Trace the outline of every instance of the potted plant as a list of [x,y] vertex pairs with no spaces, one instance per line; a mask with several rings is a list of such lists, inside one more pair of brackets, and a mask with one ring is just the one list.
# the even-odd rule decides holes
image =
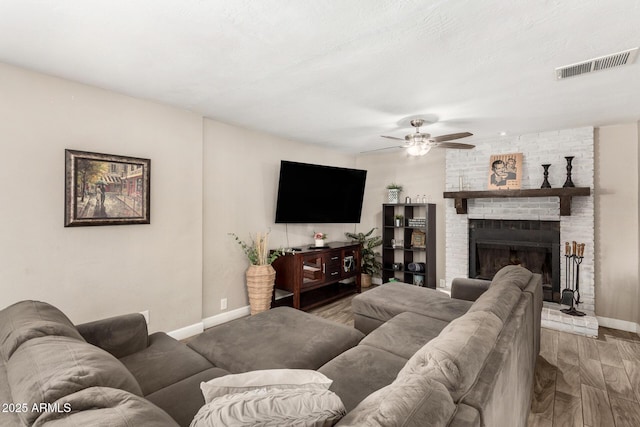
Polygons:
[[314,230],[313,237],[315,241],[315,246],[318,247],[324,247],[325,245],[325,240],[326,240],[328,236],[326,233],[316,232]]
[[346,237],[358,242],[362,245],[361,256],[361,287],[369,287],[371,284],[371,280],[372,276],[377,274],[381,271],[382,263],[376,258],[381,255],[373,249],[382,245],[382,237],[380,236],[371,237],[371,236],[376,228],[372,228],[369,232],[365,233],[345,233]]
[[387,185],[388,195],[388,202],[396,204],[399,203],[400,197],[400,192],[402,191],[403,187],[400,185],[392,182],[391,184]]
[[251,242],[247,243],[243,241],[234,233],[230,233],[241,247],[250,263],[245,275],[251,311],[251,315],[270,310],[275,280],[275,271],[271,265],[275,259],[284,254],[284,250],[269,251],[268,246],[268,236],[269,232],[263,233],[258,232],[255,239],[251,238]]
[[397,215],[395,215],[395,225],[396,227],[400,227],[404,224],[403,223],[404,216],[399,214]]

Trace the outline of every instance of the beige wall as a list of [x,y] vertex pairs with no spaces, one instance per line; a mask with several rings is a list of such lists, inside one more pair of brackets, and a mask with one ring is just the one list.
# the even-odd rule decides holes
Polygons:
[[431,202],[436,204],[436,278],[437,282],[445,278],[445,204],[442,196],[445,186],[445,150],[433,150],[423,157],[408,157],[403,149],[386,153],[362,155],[357,158],[357,167],[369,170],[367,181],[367,191],[362,215],[364,224],[369,228],[373,226],[381,227],[382,223],[381,211],[383,203],[387,203],[387,195],[386,186],[392,182],[403,185],[401,196],[402,201],[408,196],[415,200],[417,194],[430,196]]
[[[2,200],[0,204],[0,308],[25,298],[48,301],[59,307],[76,323],[124,313],[150,310],[151,330],[170,330],[194,323],[201,319],[202,229],[202,118],[196,114],[0,64],[0,128]],[[151,225],[140,225],[63,228],[65,148],[87,151],[151,158]]]
[[[317,230],[328,234],[330,241],[345,241],[344,232],[354,230],[354,224],[297,224],[287,225],[274,223],[280,161],[285,160],[345,167],[355,167],[355,156],[311,145],[296,142],[206,119],[204,125],[204,219],[203,312],[205,318],[221,313],[220,300],[227,297],[229,310],[247,306],[248,302],[245,287],[244,272],[249,265],[239,245],[227,234],[233,232],[246,241],[256,232],[270,230],[270,247],[305,247],[312,243],[312,233]],[[300,196],[313,199],[320,203],[331,203],[331,189],[310,187],[308,193]]]
[[[232,231],[247,239],[251,232],[272,229],[271,246],[302,246],[311,242],[310,234],[316,229],[329,233],[331,239],[342,240],[344,231],[366,231],[381,224],[380,212],[386,196],[385,186],[393,180],[404,185],[405,195],[428,194],[437,205],[438,225],[437,278],[444,278],[444,151],[434,151],[421,158],[407,158],[402,151],[358,157],[312,145],[303,144],[209,120],[192,113],[0,64],[0,143],[3,159],[0,176],[4,191],[0,211],[0,308],[25,298],[46,300],[62,308],[76,323],[127,312],[151,310],[151,330],[173,330],[198,323],[204,318],[220,313],[220,298],[228,298],[228,311],[247,305],[243,274],[247,264],[237,244],[226,234]],[[635,123],[599,128],[596,143],[596,269],[597,315],[640,325],[639,254],[639,125]],[[64,228],[64,148],[150,158],[152,163],[151,225]],[[273,223],[280,159],[365,169],[369,170],[361,225],[282,225]],[[330,201],[330,192],[312,188],[308,196]]]
[[596,170],[595,181],[596,203],[596,315],[634,323],[638,321],[639,308],[639,273],[638,180],[638,124],[633,123],[601,127],[596,131],[595,150]]

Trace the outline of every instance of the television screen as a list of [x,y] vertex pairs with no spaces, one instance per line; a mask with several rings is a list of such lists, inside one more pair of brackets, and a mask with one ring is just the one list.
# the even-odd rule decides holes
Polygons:
[[293,162],[281,160],[275,223],[360,223],[365,183],[367,171],[361,170]]

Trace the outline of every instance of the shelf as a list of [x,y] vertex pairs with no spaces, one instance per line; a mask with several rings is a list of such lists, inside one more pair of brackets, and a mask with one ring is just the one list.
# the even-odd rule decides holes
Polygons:
[[552,188],[509,190],[473,191],[460,191],[444,192],[442,197],[455,199],[454,205],[456,209],[457,214],[467,214],[467,199],[492,198],[512,198],[535,197],[559,197],[560,205],[560,216],[571,216],[571,203],[572,197],[581,196],[590,196],[590,187],[568,187],[566,188]]

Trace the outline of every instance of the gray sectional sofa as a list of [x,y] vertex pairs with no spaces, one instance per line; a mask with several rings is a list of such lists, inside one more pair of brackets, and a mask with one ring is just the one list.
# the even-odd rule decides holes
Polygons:
[[317,370],[333,380],[331,388],[342,400],[348,412],[338,426],[526,426],[535,360],[539,347],[540,314],[542,303],[540,277],[520,267],[505,267],[491,283],[462,279],[453,284],[454,299],[438,291],[396,283],[386,284],[354,297],[353,306],[357,330],[285,306],[212,328],[185,345],[162,333],[148,334],[144,318],[136,313],[76,326],[59,310],[43,302],[23,301],[0,311],[0,403],[13,404],[10,411],[0,411],[0,425],[14,426],[187,426],[204,401],[199,383],[231,373],[273,368],[300,368]]

